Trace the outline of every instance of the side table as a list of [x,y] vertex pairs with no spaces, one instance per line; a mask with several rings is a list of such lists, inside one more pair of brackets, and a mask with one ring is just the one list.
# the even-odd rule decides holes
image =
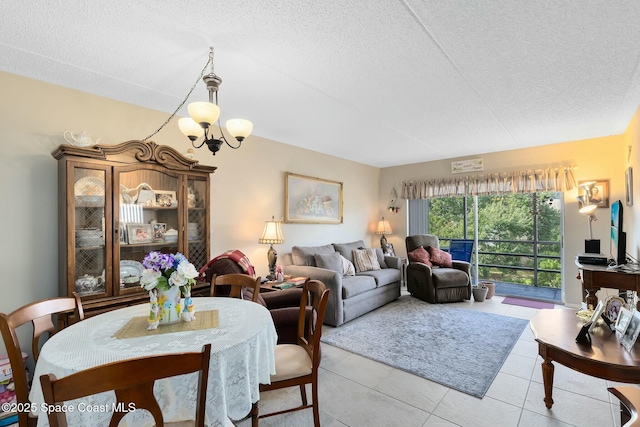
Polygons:
[[404,257],[400,257],[401,267],[401,286],[406,287],[407,285],[407,273],[408,259]]

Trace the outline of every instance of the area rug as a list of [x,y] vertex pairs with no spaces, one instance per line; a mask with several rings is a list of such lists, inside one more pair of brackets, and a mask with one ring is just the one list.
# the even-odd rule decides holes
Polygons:
[[437,304],[429,304],[410,296],[403,296],[397,301],[334,329],[325,329],[322,341],[368,358],[411,373],[479,398],[484,396],[527,324],[527,320]]
[[511,297],[505,297],[502,303],[505,304],[520,306],[541,309],[546,309],[544,308],[553,309],[555,304],[546,302],[524,299],[517,298]]

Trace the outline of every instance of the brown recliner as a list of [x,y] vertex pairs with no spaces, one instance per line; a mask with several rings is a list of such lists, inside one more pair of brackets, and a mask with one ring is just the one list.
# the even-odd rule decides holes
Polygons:
[[[296,344],[298,336],[298,325],[299,307],[302,294],[302,288],[294,288],[278,291],[260,293],[257,303],[266,307],[271,313],[278,336],[278,344]],[[204,278],[209,284],[213,275],[240,274],[246,273],[234,260],[223,258],[210,263],[207,268],[203,271]],[[244,299],[251,300],[253,295],[251,290],[246,290]]]
[[[410,261],[407,267],[407,289],[413,296],[430,303],[456,302],[471,299],[471,280],[470,276],[471,266],[469,262],[453,260],[453,268],[440,267],[436,266],[431,267],[423,263]],[[426,250],[428,246],[439,248],[439,238],[434,235],[414,235],[406,237],[405,241],[407,254],[422,245]]]

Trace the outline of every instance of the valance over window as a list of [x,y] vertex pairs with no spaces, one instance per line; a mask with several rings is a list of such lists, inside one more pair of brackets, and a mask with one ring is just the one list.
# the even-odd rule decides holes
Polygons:
[[456,178],[409,181],[402,182],[402,188],[401,197],[405,199],[425,199],[437,197],[476,195],[501,195],[517,193],[528,193],[544,191],[553,191],[562,192],[576,187],[576,182],[571,167],[563,167],[499,173],[457,177]]

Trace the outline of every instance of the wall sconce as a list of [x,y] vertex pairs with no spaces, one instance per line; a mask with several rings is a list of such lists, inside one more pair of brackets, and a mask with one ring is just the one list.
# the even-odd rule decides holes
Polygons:
[[275,273],[277,257],[277,253],[272,244],[280,244],[284,243],[284,239],[281,228],[281,221],[276,221],[272,215],[272,220],[268,221],[265,221],[265,225],[261,236],[259,239],[259,244],[271,244],[267,254],[269,269],[269,274],[267,277],[268,280],[275,280]]
[[391,199],[389,205],[389,207],[387,208],[390,213],[396,214],[399,212],[400,208],[396,206],[395,205],[397,198],[397,193],[395,189],[396,188],[393,188],[390,194]]

